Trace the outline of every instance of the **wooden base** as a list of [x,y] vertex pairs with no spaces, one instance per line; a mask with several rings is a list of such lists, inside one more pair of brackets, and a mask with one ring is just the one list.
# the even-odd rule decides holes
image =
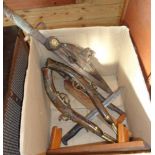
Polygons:
[[62,128],[57,128],[57,126],[54,126],[52,129],[51,135],[51,139],[50,143],[49,150],[53,149],[57,149],[60,148],[62,135]]
[[118,124],[118,143],[128,142],[129,140],[129,133],[127,128],[122,124]]
[[47,153],[47,155],[58,154],[84,154],[101,153],[117,153],[132,152],[136,152],[149,151],[150,148],[142,141],[131,141],[133,142],[119,143],[112,144],[96,143],[88,144],[73,146],[67,147],[63,147],[59,149],[52,150],[48,150]]

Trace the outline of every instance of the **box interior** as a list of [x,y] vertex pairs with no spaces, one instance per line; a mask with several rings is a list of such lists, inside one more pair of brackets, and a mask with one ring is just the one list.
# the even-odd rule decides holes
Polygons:
[[[97,27],[75,28],[69,28],[40,31],[46,36],[56,36],[61,42],[72,43],[80,46],[84,48],[89,47],[95,51],[95,57],[92,61],[99,72],[107,82],[113,91],[117,89],[118,87],[123,86],[124,88],[121,94],[113,103],[125,111],[127,115],[127,121],[125,122],[129,127],[135,137],[141,137],[150,145],[151,130],[150,115],[150,101],[149,96],[141,70],[139,64],[137,56],[130,38],[128,27],[123,26],[117,26],[113,27]],[[21,119],[20,142],[20,150],[21,154],[38,154],[46,151],[48,147],[50,138],[51,126],[56,125],[63,128],[63,135],[75,124],[71,121],[63,122],[64,121],[59,122],[58,117],[60,114],[52,104],[46,95],[42,76],[41,69],[45,64],[47,58],[50,57],[55,60],[63,62],[51,52],[49,51],[35,39],[31,38],[30,50],[28,66],[25,82],[22,115]],[[81,144],[100,141],[103,141],[95,135],[83,129],[69,142],[69,145]],[[71,106],[77,111],[83,115],[84,115],[90,111],[70,95],[71,102]],[[58,74],[54,74],[56,85],[58,89],[64,92],[63,84],[63,80]],[[112,135],[113,133],[98,117],[93,121],[100,126],[105,131]],[[107,95],[102,92],[103,96]]]

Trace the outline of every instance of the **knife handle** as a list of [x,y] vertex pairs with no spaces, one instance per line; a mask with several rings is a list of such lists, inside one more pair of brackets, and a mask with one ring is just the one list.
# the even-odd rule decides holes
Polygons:
[[83,127],[78,124],[76,124],[73,128],[64,135],[61,140],[64,145],[68,145],[68,140],[69,140],[77,134]]

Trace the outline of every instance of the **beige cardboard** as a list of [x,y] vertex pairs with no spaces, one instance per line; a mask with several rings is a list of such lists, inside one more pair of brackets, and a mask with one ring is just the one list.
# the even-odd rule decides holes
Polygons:
[[[62,42],[74,43],[83,47],[89,47],[93,49],[96,53],[96,59],[94,59],[94,63],[101,74],[109,84],[114,91],[120,86],[125,86],[124,98],[119,97],[114,104],[117,105],[123,109],[125,105],[125,109],[127,113],[129,126],[135,136],[139,136],[150,144],[150,119],[149,110],[150,102],[148,93],[145,84],[133,46],[130,38],[129,33],[127,28],[123,26],[124,27],[97,27],[75,28],[70,28],[51,30],[42,31],[43,35],[49,36],[54,35]],[[43,84],[41,71],[40,69],[45,63],[47,57],[51,57],[54,59],[59,60],[53,53],[45,49],[45,47],[38,42],[32,38],[30,49],[29,62],[26,76],[24,92],[24,96],[22,114],[21,124],[20,143],[20,151],[22,155],[33,155],[38,154],[47,150],[50,136],[50,128],[54,125],[60,125],[63,129],[64,127],[63,134],[65,129],[63,123],[66,125],[66,122],[57,122],[58,113],[56,109],[54,108],[46,95]],[[72,140],[71,144],[82,143],[86,143],[92,141],[101,141],[96,136],[89,132],[87,137],[86,130],[82,130],[77,137],[78,141],[74,139]],[[87,113],[87,109],[81,104],[76,101],[72,98],[75,104],[71,105],[77,110],[81,108],[80,112],[83,114]],[[60,81],[56,81],[58,84],[59,89],[63,90],[63,86]],[[67,126],[68,129],[75,124],[70,121]],[[101,127],[103,127],[101,123],[96,118],[95,122],[100,124]],[[86,137],[82,139],[83,132]],[[112,134],[111,130],[109,134]]]
[[119,62],[117,76],[118,74],[118,80],[119,86],[124,86],[126,89],[125,93],[124,100],[125,109],[127,113],[128,123],[131,129],[131,130],[136,137],[142,137],[149,145],[151,142],[151,129],[150,114],[151,116],[150,109],[150,101],[148,93],[143,76],[141,71],[139,62],[133,46],[132,45],[130,37],[126,33],[122,31],[121,33],[121,37],[123,44],[120,44],[120,50],[118,62],[118,64]]

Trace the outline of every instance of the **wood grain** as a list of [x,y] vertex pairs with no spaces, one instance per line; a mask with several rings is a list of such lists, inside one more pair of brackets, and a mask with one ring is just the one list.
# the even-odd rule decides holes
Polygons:
[[[21,16],[33,26],[35,27],[37,23],[42,22],[46,24],[47,28],[71,27],[78,26],[87,26],[108,25],[119,25],[120,23],[120,19],[123,7],[123,1],[125,0],[115,0],[107,1],[109,0],[104,0],[102,1],[93,1],[93,3],[84,3],[74,4],[62,6],[46,7],[42,8],[30,9],[16,10],[18,11],[14,11]],[[4,26],[14,25],[8,19],[4,18]]]
[[144,72],[144,76],[146,80],[151,71],[151,31],[151,1],[149,0],[130,0],[128,4],[128,6],[123,20],[122,18],[122,23],[123,25],[127,25],[130,29],[130,32],[134,42],[137,49],[138,54],[142,63],[142,68]]
[[55,6],[66,5],[71,4],[75,4],[76,2],[76,0],[24,0],[26,1],[22,0],[4,0],[8,6],[12,8],[13,10],[26,9],[39,8],[44,7]]
[[51,135],[51,139],[49,147],[49,150],[53,149],[57,149],[60,148],[62,135],[62,128],[59,128],[56,126],[55,125],[52,129]]
[[102,3],[107,4],[115,4],[122,3],[126,0],[76,0],[77,5],[79,3],[85,3],[98,4],[104,4]]
[[129,129],[125,128],[123,124],[118,124],[118,143],[122,143],[127,142],[129,141],[129,137],[128,130]]
[[104,153],[117,152],[129,152],[144,151],[149,150],[149,147],[142,141],[131,141],[133,142],[120,143],[110,144],[98,143],[88,144],[73,146],[67,147],[63,147],[59,149],[51,150],[49,150],[47,151],[47,155],[58,154],[78,154],[95,153]]
[[120,21],[122,24],[125,17],[128,6],[130,0],[124,0],[124,4],[121,17],[121,21]]
[[121,114],[117,119],[116,121],[118,121],[116,123],[117,125],[121,123],[126,119],[126,115],[125,114]]

